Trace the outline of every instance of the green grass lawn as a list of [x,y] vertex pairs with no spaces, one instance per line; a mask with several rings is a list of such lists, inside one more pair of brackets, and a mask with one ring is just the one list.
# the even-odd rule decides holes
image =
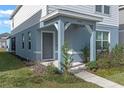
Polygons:
[[124,85],[124,66],[120,66],[118,67],[114,67],[107,69],[99,69],[94,73],[96,74],[103,77],[113,81],[120,84]]
[[8,53],[4,52],[0,52],[0,87],[37,87],[35,88],[40,87],[44,87],[48,88],[53,87],[77,87],[75,88],[83,87],[87,88],[89,87],[93,88],[91,87],[99,87],[91,83],[86,82],[72,75],[69,75],[68,80],[65,80],[63,76],[61,75],[56,74],[43,76],[44,77],[40,77],[33,75],[33,73],[28,66],[27,68],[22,61],[16,57]]

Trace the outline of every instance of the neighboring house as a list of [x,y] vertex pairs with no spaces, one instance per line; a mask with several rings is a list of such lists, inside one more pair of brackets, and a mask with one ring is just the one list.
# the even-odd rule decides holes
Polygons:
[[8,39],[10,34],[8,33],[4,33],[0,34],[0,48],[3,48],[8,49]]
[[119,15],[118,6],[114,5],[51,5],[27,6],[23,6],[19,5],[13,13],[10,19],[12,20],[11,25],[12,29],[11,36],[11,51],[14,51],[17,55],[27,59],[40,61],[49,60],[56,60],[58,68],[60,64],[61,61],[62,63],[63,57],[61,49],[64,44],[64,41],[68,43],[70,49],[69,53],[72,54],[74,61],[82,61],[81,53],[81,49],[82,49],[86,46],[88,46],[90,51],[90,61],[95,61],[96,59],[96,51],[99,51],[107,49],[111,50],[117,43],[118,45],[118,37],[119,19]]
[[119,8],[119,42],[120,44],[124,44],[124,5],[120,5]]

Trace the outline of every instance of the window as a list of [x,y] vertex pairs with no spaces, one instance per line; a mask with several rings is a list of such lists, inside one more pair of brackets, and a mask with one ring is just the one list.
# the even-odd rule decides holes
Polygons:
[[14,38],[11,38],[11,49],[12,51],[16,51],[16,37],[12,37]]
[[31,32],[28,32],[28,49],[31,49]]
[[96,5],[95,7],[95,11],[98,13],[105,14],[109,15],[110,13],[110,6],[106,5]]
[[96,34],[96,49],[99,50],[104,50],[109,48],[109,33],[107,32],[103,32],[97,31]]
[[96,12],[102,12],[102,5],[96,5],[96,6],[95,9],[96,7]]
[[110,14],[110,6],[108,6],[104,5],[104,14]]
[[22,34],[22,49],[24,49],[24,34]]

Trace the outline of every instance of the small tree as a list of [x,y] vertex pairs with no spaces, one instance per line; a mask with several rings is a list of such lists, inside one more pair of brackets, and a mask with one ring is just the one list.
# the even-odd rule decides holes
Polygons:
[[63,70],[66,75],[68,72],[68,70],[71,66],[71,64],[73,60],[72,55],[71,55],[67,52],[70,50],[67,43],[66,42],[62,48],[63,58],[63,62],[61,64]]

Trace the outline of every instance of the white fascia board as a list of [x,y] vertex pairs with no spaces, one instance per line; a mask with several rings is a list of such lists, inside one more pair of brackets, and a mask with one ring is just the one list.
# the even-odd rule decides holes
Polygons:
[[42,17],[40,21],[43,21],[51,19],[57,16],[58,16],[59,12],[57,11],[55,11],[51,13],[43,17]]
[[12,13],[10,17],[10,20],[14,17],[19,10],[23,5],[17,5],[16,8]]

